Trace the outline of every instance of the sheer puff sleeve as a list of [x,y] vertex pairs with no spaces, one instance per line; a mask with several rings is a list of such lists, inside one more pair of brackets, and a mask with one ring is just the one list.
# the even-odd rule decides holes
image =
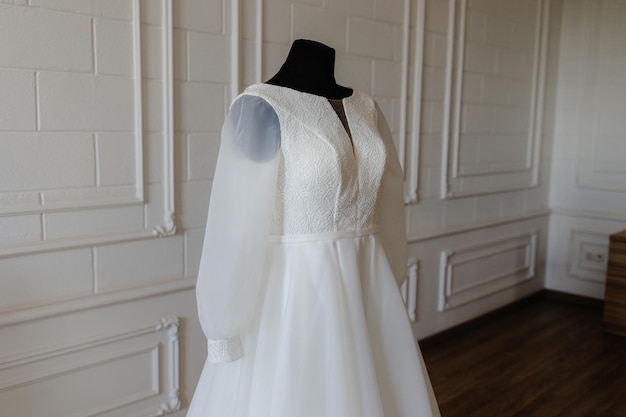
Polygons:
[[404,193],[403,189],[404,175],[399,161],[391,132],[382,111],[376,106],[378,128],[386,147],[388,158],[381,199],[380,230],[381,241],[388,259],[398,286],[402,285],[405,281],[408,256],[408,250],[404,206]]
[[216,363],[230,362],[238,359],[243,355],[242,340],[250,330],[249,325],[255,310],[261,285],[262,273],[275,196],[279,160],[280,130],[278,117],[270,105],[260,97],[244,95],[236,99],[226,117],[223,127],[220,149],[212,187],[204,241],[196,288],[196,294],[199,318],[204,333],[208,340],[208,361]]

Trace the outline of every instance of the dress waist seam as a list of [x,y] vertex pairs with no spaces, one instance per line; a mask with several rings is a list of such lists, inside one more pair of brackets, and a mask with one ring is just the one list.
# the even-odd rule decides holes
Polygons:
[[268,243],[294,243],[318,241],[352,238],[358,238],[376,234],[379,232],[379,227],[373,227],[355,230],[333,231],[317,233],[301,234],[275,235],[268,235]]

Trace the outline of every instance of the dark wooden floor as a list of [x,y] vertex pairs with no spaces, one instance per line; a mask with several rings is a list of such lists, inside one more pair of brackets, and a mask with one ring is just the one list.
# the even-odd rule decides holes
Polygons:
[[589,417],[593,416],[626,417],[626,338],[602,332],[601,305],[583,305],[569,301],[542,296],[483,321],[476,327],[463,330],[451,337],[433,338],[424,341],[421,346],[443,417]]

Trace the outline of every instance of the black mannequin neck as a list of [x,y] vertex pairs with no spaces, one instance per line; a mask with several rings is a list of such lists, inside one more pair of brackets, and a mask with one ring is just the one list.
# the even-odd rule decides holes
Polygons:
[[285,87],[325,97],[329,99],[341,99],[352,95],[352,89],[337,84],[334,77],[335,50],[326,45],[310,40],[299,39],[293,43],[287,58],[279,71],[266,83]]

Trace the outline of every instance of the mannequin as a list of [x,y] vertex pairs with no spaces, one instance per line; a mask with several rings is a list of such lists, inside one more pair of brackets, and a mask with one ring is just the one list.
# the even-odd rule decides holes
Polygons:
[[[342,124],[351,142],[352,136],[342,100],[352,95],[353,90],[336,83],[334,75],[335,50],[327,45],[311,40],[301,39],[294,41],[285,62],[277,73],[265,83],[316,95],[327,98]],[[278,118],[272,107],[263,100],[257,97],[245,96],[233,103],[228,119],[233,121],[234,136],[241,152],[256,162],[263,162],[271,160],[280,147],[280,128]],[[257,132],[254,141],[245,140],[247,129]],[[243,128],[238,127],[237,120],[241,120],[243,114],[248,115],[247,122]]]
[[[250,86],[234,101],[224,123],[220,152],[212,184],[209,211],[196,288],[199,321],[207,340],[207,359],[187,417],[286,417],[301,416],[440,417],[430,381],[414,339],[398,287],[405,279],[407,250],[404,214],[402,170],[396,156],[392,137],[379,131],[381,118],[372,96],[337,84],[334,77],[335,50],[316,41],[296,40],[282,68],[267,82]],[[341,107],[355,134],[351,149],[329,102]]]
[[327,45],[311,40],[300,39],[294,41],[286,60],[276,75],[266,82],[270,84],[286,87],[336,100],[345,98],[353,94],[352,89],[337,84],[334,75],[335,50]]

